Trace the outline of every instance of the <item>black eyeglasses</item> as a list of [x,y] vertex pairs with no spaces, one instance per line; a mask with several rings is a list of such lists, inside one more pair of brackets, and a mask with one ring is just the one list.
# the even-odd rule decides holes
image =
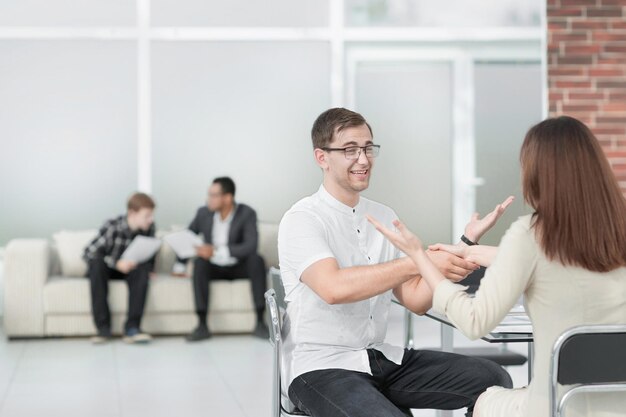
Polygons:
[[321,148],[325,151],[343,151],[346,159],[351,160],[355,160],[359,158],[363,149],[367,158],[375,158],[379,155],[380,149],[380,145],[368,145],[366,146],[351,146],[343,148]]

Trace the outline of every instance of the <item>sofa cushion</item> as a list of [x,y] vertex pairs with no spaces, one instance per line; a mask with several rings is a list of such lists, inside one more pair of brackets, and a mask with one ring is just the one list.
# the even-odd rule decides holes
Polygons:
[[89,230],[75,231],[63,230],[54,234],[53,238],[60,263],[61,275],[68,277],[84,277],[87,272],[87,263],[82,259],[82,255],[85,248],[97,234],[97,230]]
[[[79,277],[51,276],[43,287],[43,301],[44,313],[49,314],[66,314],[71,313],[90,314],[91,309],[90,283],[88,278]],[[126,282],[114,280],[109,283],[109,306],[112,313],[125,312],[128,294]]]
[[272,266],[278,267],[278,252],[277,248],[278,224],[273,223],[258,222],[259,242],[259,252],[264,259],[267,267],[268,268]]
[[[72,278],[55,276],[48,279],[43,290],[44,313],[49,314],[91,314],[89,279],[85,278]],[[150,278],[145,310],[145,314],[156,313],[175,313],[194,312],[192,284],[190,278],[180,278],[162,274],[158,274]],[[246,279],[238,279],[232,281],[218,280],[211,282],[210,311],[253,311],[254,307],[251,294],[250,280]],[[109,284],[109,306],[112,313],[125,313],[127,309],[128,291],[126,283],[121,280],[111,280]]]
[[[58,258],[60,265],[60,271],[51,266],[52,272],[67,277],[82,277],[86,276],[87,270],[87,265],[82,256],[85,248],[96,235],[98,230],[89,230],[75,231],[63,230],[53,235],[53,239],[54,243],[53,248],[53,259]],[[155,266],[155,272],[171,273],[173,265],[176,259],[175,254],[168,244],[163,244],[157,254]],[[155,237],[161,238],[172,231],[164,231],[158,230]]]
[[[85,277],[87,272],[87,264],[82,258],[83,250],[97,234],[97,230],[81,230],[75,231],[63,230],[53,235],[54,246],[53,244],[54,255],[58,255],[60,271],[52,266],[52,271],[66,277]],[[273,223],[258,222],[259,240],[259,252],[265,260],[267,267],[278,266],[277,239],[278,225]],[[156,255],[155,272],[165,274],[170,274],[177,257],[170,246],[164,243]],[[181,226],[172,226],[169,231],[160,230],[156,232],[156,237],[161,238],[167,234],[185,228]]]
[[[176,261],[176,254],[172,249],[167,243],[163,242],[157,254],[155,261],[155,266],[154,271],[158,273],[167,274],[171,274],[172,272],[173,266]],[[164,231],[160,230],[156,232],[156,237],[162,239],[166,235],[173,232],[171,231]]]

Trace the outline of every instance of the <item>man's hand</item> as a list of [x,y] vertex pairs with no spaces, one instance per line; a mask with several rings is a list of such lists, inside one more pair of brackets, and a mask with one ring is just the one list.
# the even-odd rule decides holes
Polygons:
[[464,232],[465,236],[471,241],[476,242],[489,230],[493,227],[509,205],[513,202],[514,196],[510,196],[495,207],[493,211],[486,215],[481,220],[478,213],[474,213],[468,224],[466,226]]
[[118,260],[116,264],[116,269],[124,274],[128,274],[131,271],[136,268],[137,264],[135,262],[128,260]]
[[459,243],[455,245],[439,243],[436,244],[430,245],[429,244],[428,249],[432,251],[445,251],[462,258],[466,258],[469,252],[469,250],[473,246],[468,246],[464,244]]
[[209,260],[213,255],[214,251],[214,247],[211,245],[204,245],[196,247],[196,251],[197,255],[198,256],[206,260]]
[[479,268],[479,265],[469,262],[458,256],[445,251],[434,251],[428,250],[426,253],[433,263],[445,277],[454,282],[457,282],[462,280],[470,273]]
[[429,246],[429,250],[434,251],[446,251],[463,258],[467,261],[473,263],[487,267],[489,267],[497,255],[498,247],[496,247],[485,245],[476,245],[470,246],[460,243],[453,245],[443,244],[439,243],[434,245]]

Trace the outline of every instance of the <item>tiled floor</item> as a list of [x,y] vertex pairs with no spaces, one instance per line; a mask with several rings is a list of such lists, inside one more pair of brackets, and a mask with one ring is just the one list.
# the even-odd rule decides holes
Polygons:
[[[117,340],[103,346],[93,346],[84,338],[7,341],[0,329],[0,417],[52,417],[56,416],[71,417],[158,417],[163,416],[208,417],[269,417],[271,405],[271,348],[268,342],[249,336],[217,336],[209,341],[191,345],[179,337],[160,337],[148,346],[129,346]],[[439,325],[427,318],[418,318],[414,324],[418,347],[435,346],[439,345]],[[392,306],[387,340],[398,345],[403,343],[402,325],[403,311],[397,306]],[[526,384],[526,367],[509,367],[516,386]],[[455,345],[467,346],[485,342],[470,342],[458,333],[455,337]],[[431,417],[436,414],[431,410],[414,410],[414,416]],[[511,344],[511,349],[526,354],[526,344]],[[463,416],[459,410],[454,416]]]

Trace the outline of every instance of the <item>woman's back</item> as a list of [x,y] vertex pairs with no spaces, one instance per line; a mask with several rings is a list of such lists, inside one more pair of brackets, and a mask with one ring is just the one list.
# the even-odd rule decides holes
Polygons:
[[[468,297],[461,286],[445,281],[441,282],[434,291],[433,309],[446,315],[467,337],[478,338],[492,330],[508,312],[523,292],[525,299],[526,309],[533,323],[534,339],[534,350],[533,377],[528,390],[509,392],[488,393],[490,398],[483,406],[478,415],[497,415],[507,410],[509,416],[546,417],[550,416],[549,401],[549,363],[554,342],[564,331],[578,325],[593,324],[626,324],[626,268],[622,267],[603,273],[590,271],[581,267],[567,266],[560,262],[548,259],[537,241],[535,230],[531,226],[531,216],[527,215],[513,223],[503,238],[496,257],[488,269],[474,298]],[[577,400],[567,416],[613,417],[626,415],[626,396],[622,399],[611,398],[598,401]],[[590,412],[601,406],[605,413]],[[511,412],[511,401],[520,406]]]
[[[483,336],[496,327],[523,292],[528,313],[533,323],[535,359],[530,389],[509,390],[501,388],[491,388],[481,395],[476,405],[476,414],[482,416],[508,416],[549,417],[549,364],[553,346],[559,335],[574,326],[600,324],[626,324],[626,202],[598,141],[584,124],[570,117],[563,116],[544,121],[532,127],[527,134],[520,153],[524,198],[534,211],[533,215],[521,217],[507,231],[493,260],[494,249],[460,245],[450,250],[474,261],[478,260],[489,266],[474,299],[467,296],[463,287],[446,280],[422,252],[421,241],[399,224],[400,234],[378,228],[393,242],[409,254],[433,291],[433,309],[448,316],[452,323],[467,336],[475,339]],[[626,395],[616,395],[579,399],[568,409],[567,416],[626,416]]]
[[[626,324],[626,202],[601,146],[589,128],[574,118],[563,116],[543,121],[532,127],[526,135],[520,154],[524,199],[534,210],[534,215],[524,219],[529,239],[533,239],[537,256],[531,279],[526,288],[528,309],[535,328],[537,360],[536,364],[537,382],[532,384],[531,400],[546,404],[548,396],[548,376],[550,353],[555,340],[562,332],[576,325],[589,324]],[[592,415],[584,412],[585,404],[579,403],[583,415]],[[625,406],[618,415],[626,415]],[[527,415],[535,416],[533,408]]]
[[[549,393],[549,365],[552,348],[559,335],[571,327],[586,324],[626,324],[626,268],[622,267],[606,273],[593,272],[580,267],[566,266],[557,261],[547,259],[536,240],[534,230],[530,229],[530,215],[517,220],[528,233],[528,239],[534,243],[537,253],[536,262],[525,293],[525,299],[527,311],[533,323],[535,342],[535,358],[527,416],[547,416]],[[597,415],[590,411],[597,408],[600,404],[590,404],[586,401],[577,401],[574,408],[581,416]],[[613,415],[626,415],[626,401],[617,409],[618,413]],[[601,405],[605,410],[611,404]],[[571,416],[576,414],[567,413]]]

